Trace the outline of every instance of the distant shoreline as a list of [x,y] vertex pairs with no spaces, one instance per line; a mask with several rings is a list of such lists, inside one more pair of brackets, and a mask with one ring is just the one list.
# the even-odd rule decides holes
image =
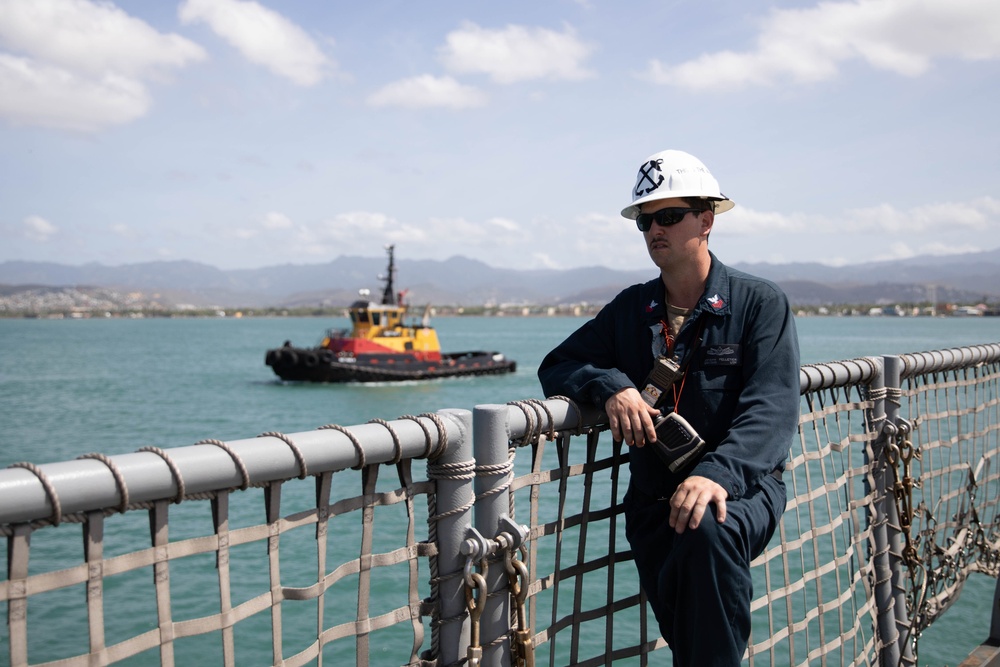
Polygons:
[[[176,308],[154,307],[124,308],[73,308],[40,310],[0,308],[0,319],[154,319],[207,318],[211,319],[322,318],[346,318],[346,307],[252,308]],[[792,306],[797,317],[880,317],[903,318],[954,317],[983,317],[1000,316],[1000,309],[995,306],[958,306],[954,304],[931,304],[884,305],[861,304],[848,306]],[[468,317],[541,318],[550,317],[593,317],[604,304],[583,304],[566,306],[513,305],[468,307],[462,306],[432,306],[429,313],[432,318]],[[411,319],[419,319],[418,308],[413,308]]]

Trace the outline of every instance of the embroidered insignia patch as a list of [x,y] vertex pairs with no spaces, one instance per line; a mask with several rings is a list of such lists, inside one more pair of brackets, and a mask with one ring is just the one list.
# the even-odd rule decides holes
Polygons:
[[718,310],[725,306],[725,302],[716,294],[706,299],[712,308]]
[[645,310],[647,313],[651,313],[659,304],[654,300],[650,300],[652,301],[646,306]]

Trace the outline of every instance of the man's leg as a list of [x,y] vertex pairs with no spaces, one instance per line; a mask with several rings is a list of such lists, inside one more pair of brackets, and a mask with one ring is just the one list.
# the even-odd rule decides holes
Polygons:
[[678,534],[668,526],[669,506],[666,500],[641,503],[635,496],[627,505],[628,531],[641,581],[659,624],[661,632],[673,649],[675,666],[728,667],[739,665],[749,638],[752,585],[749,569],[749,561],[763,550],[774,531],[784,506],[784,486],[770,477],[741,500],[727,502],[727,519],[722,525],[716,521],[715,508],[711,506],[697,529]]

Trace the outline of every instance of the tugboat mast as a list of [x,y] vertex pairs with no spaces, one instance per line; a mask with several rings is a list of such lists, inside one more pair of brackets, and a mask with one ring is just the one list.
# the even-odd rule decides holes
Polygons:
[[380,277],[386,282],[382,297],[381,304],[394,306],[398,304],[397,297],[394,288],[394,277],[395,273],[394,256],[394,244],[385,246],[389,258],[388,271],[388,275]]

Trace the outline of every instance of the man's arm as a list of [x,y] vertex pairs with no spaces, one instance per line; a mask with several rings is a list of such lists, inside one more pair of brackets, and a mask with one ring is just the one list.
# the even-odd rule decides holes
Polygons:
[[603,308],[596,317],[588,321],[547,354],[539,367],[538,376],[546,396],[563,395],[578,402],[602,408],[610,397],[623,389],[635,386],[626,374],[618,368],[618,356],[615,349],[616,339],[612,302]]
[[619,341],[633,349],[642,344],[638,338],[639,331],[620,312],[620,295],[547,355],[539,368],[538,375],[546,396],[564,395],[578,402],[601,408],[606,412],[613,437],[630,445],[655,440],[654,417],[660,413],[646,404],[628,375],[622,370],[623,360],[618,350]]

